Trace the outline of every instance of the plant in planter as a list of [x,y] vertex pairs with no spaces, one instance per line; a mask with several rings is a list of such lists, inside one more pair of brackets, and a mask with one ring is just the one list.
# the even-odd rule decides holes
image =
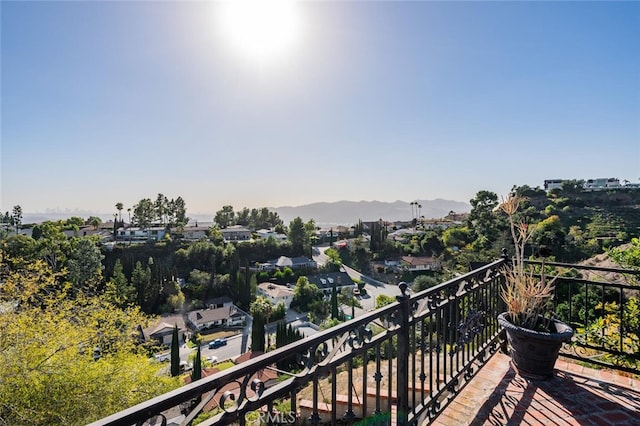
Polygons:
[[554,366],[563,342],[569,342],[574,333],[571,327],[553,318],[551,304],[553,296],[555,277],[550,278],[546,276],[543,262],[539,275],[531,268],[526,268],[524,264],[525,254],[525,247],[535,231],[535,226],[516,219],[516,213],[524,198],[511,194],[499,207],[507,215],[515,248],[515,254],[512,267],[505,269],[505,282],[501,295],[508,310],[498,316],[499,324],[505,329],[512,366],[521,376],[532,379],[542,379],[552,376]]

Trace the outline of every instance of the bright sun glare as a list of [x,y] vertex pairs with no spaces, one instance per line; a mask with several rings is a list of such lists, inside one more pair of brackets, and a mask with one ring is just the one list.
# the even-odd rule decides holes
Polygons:
[[291,51],[299,41],[301,29],[301,21],[297,3],[292,0],[228,0],[218,3],[218,27],[223,40],[237,53],[252,59],[263,61],[268,61],[285,55]]

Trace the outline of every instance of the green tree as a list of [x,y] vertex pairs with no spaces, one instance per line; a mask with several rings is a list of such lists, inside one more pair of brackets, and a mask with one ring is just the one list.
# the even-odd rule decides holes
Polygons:
[[196,351],[195,359],[194,359],[192,372],[191,373],[191,381],[193,382],[202,378],[202,370],[201,351],[201,347],[202,346],[198,345]]
[[180,228],[186,226],[190,219],[186,215],[186,204],[182,197],[178,196],[175,200],[172,199],[169,204],[171,215],[171,219],[170,223],[172,226],[176,226]]
[[426,275],[419,275],[414,280],[412,288],[414,292],[418,292],[432,287],[439,284],[441,282],[434,277]]
[[16,234],[18,234],[20,229],[21,223],[22,223],[23,213],[22,209],[20,205],[17,205],[13,207],[12,214],[11,218],[14,225]]
[[306,236],[305,225],[300,217],[296,217],[290,223],[289,227],[288,238],[291,243],[293,252],[297,254],[301,254],[304,253],[304,245],[307,240]]
[[552,254],[557,255],[561,253],[565,243],[565,233],[563,225],[558,215],[553,215],[539,222],[532,237],[532,243],[537,247],[544,246],[549,249]]
[[262,296],[258,296],[255,301],[251,303],[250,312],[253,317],[252,340],[252,350],[265,351],[269,343],[265,341],[265,325],[269,323],[272,314],[274,309],[273,305],[269,300]]
[[251,351],[257,351],[264,352],[266,347],[265,342],[265,321],[261,316],[257,316],[253,318],[251,341]]
[[640,238],[632,238],[629,244],[608,250],[609,255],[616,263],[625,268],[640,269]]
[[55,273],[60,271],[66,261],[70,243],[62,229],[62,223],[47,221],[40,224],[41,236],[37,241],[38,253],[38,257],[45,260]]
[[98,230],[97,229],[102,223],[102,219],[96,216],[90,216],[87,220],[87,224],[93,226],[94,230]]
[[176,293],[172,294],[167,297],[167,307],[169,312],[176,312],[180,311],[183,307],[185,302],[185,295],[179,288]]
[[83,218],[77,216],[74,216],[70,217],[64,221],[64,229],[67,230],[72,230],[77,231],[81,228],[80,227],[84,226],[85,222]]
[[291,308],[304,312],[312,311],[319,304],[323,304],[323,292],[314,284],[309,282],[308,278],[305,275],[298,278],[294,291],[294,295],[291,304]]
[[324,268],[328,271],[335,272],[339,271],[343,263],[340,254],[337,250],[333,248],[325,249],[325,254],[328,258]]
[[[2,265],[7,267],[0,290],[0,305],[7,307],[0,316],[0,416],[4,424],[63,425],[83,425],[176,388],[180,385],[176,380],[158,376],[162,365],[150,361],[134,338],[138,325],[147,326],[148,320],[136,307],[121,309],[100,294],[69,297],[69,286],[59,286],[60,278],[42,259],[25,262],[15,262],[10,259]],[[7,260],[3,251],[0,256]]]
[[149,197],[141,200],[136,204],[134,205],[133,212],[134,214],[133,219],[133,223],[143,229],[146,229],[152,224],[156,214],[154,204]]
[[[281,321],[276,325],[276,348],[280,348],[296,341],[300,340],[305,336],[299,331],[294,329],[291,324],[287,324]],[[290,371],[299,367],[297,364],[296,355],[295,355],[279,360],[277,366],[279,370]]]
[[123,204],[124,203],[118,202],[115,205],[116,209],[118,210],[119,220],[121,223],[122,221],[122,211],[124,207]]
[[221,210],[217,211],[214,218],[214,222],[217,224],[220,229],[224,229],[234,224],[235,218],[235,214],[232,205],[225,205]]
[[262,296],[258,296],[255,301],[251,303],[250,308],[250,312],[254,317],[260,317],[264,319],[266,324],[268,324],[274,309],[274,307],[270,300]]
[[[595,308],[604,310],[604,315],[592,322],[586,330],[587,343],[606,348],[610,352],[604,354],[604,359],[616,365],[620,365],[632,368],[637,365],[637,356],[640,351],[640,304],[636,297],[632,297],[621,307],[617,302],[605,303],[599,303]],[[623,352],[623,355],[613,355],[619,351]]]
[[113,304],[122,308],[135,304],[137,296],[135,286],[131,285],[124,274],[122,263],[120,259],[116,259],[116,260],[111,278],[107,281],[105,289],[105,297]]
[[445,247],[450,248],[456,248],[461,249],[465,247],[472,239],[468,228],[464,227],[450,227],[445,230],[442,235],[442,241]]
[[395,302],[395,298],[392,297],[384,294],[381,294],[376,297],[375,305],[376,309],[380,308]]
[[157,196],[156,200],[153,205],[154,216],[157,221],[162,224],[167,223],[167,219],[169,211],[168,207],[169,202],[166,196],[160,193]]
[[500,217],[492,212],[498,205],[498,198],[496,194],[490,191],[478,191],[475,198],[470,201],[472,208],[467,218],[467,224],[468,228],[474,231],[477,239],[480,239],[482,248],[487,248],[498,237],[500,226]]
[[331,301],[331,318],[334,319],[338,318],[338,304],[337,289],[335,281],[332,286]]
[[155,299],[155,295],[151,294],[152,287],[151,278],[151,270],[149,266],[145,268],[140,261],[137,261],[131,276],[131,283],[136,290],[138,297],[138,303],[145,311],[149,311]]
[[92,240],[87,238],[74,238],[71,242],[70,252],[68,256],[67,267],[67,278],[77,290],[95,293],[102,280],[102,272],[103,268],[102,261],[104,257],[101,253],[100,250]]
[[176,323],[175,325],[172,334],[171,350],[170,369],[170,373],[172,377],[178,376],[180,373],[180,364],[179,343],[178,328]]

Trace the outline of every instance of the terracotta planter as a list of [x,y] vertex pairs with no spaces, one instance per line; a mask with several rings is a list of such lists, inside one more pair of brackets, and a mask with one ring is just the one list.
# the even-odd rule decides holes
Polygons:
[[555,364],[562,344],[571,340],[574,330],[566,324],[557,320],[551,320],[551,327],[555,328],[555,332],[546,332],[536,331],[514,325],[509,319],[509,314],[505,312],[498,315],[498,322],[506,331],[509,352],[511,357],[511,363],[518,374],[528,379],[544,379],[552,376]]

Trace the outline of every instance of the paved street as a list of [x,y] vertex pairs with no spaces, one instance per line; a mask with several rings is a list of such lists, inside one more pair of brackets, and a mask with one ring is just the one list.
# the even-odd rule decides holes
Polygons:
[[366,284],[365,288],[367,293],[367,295],[358,298],[363,308],[360,310],[356,307],[356,317],[364,311],[369,311],[375,309],[375,300],[378,295],[383,294],[392,297],[394,297],[401,294],[399,287],[397,285],[389,284],[376,280],[374,278],[364,275],[357,271],[344,265],[343,267],[344,271],[353,279],[357,279],[365,282]]

